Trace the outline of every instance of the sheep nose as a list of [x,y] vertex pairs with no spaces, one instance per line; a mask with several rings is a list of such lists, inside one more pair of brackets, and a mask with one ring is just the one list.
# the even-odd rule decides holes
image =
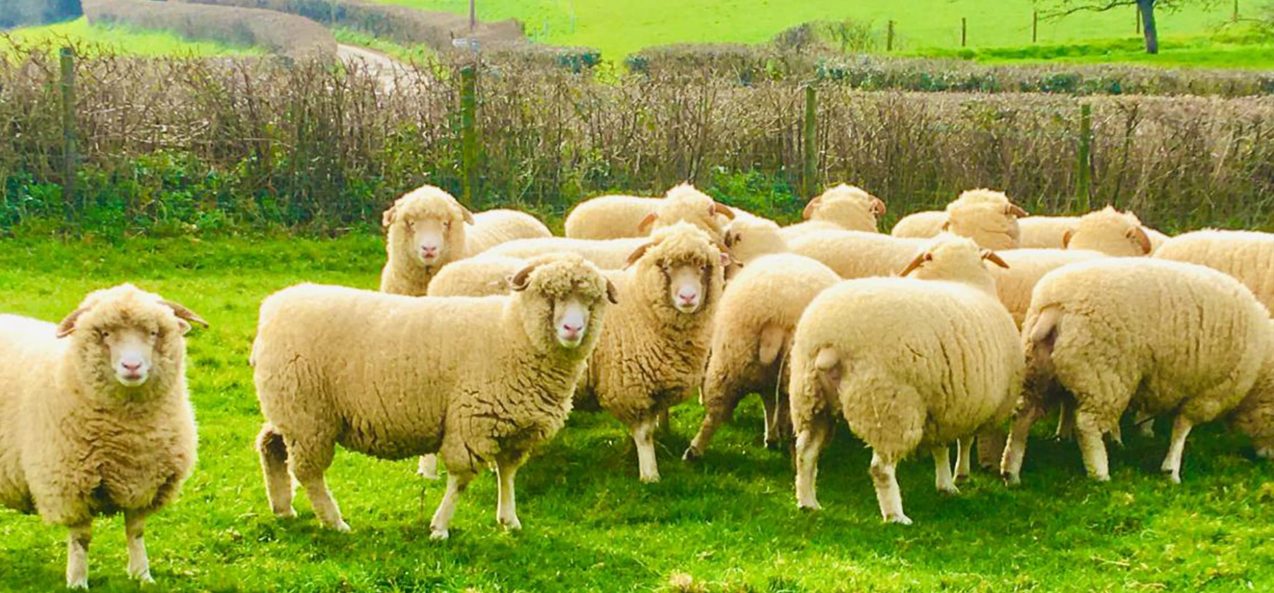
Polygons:
[[432,257],[437,255],[438,248],[435,246],[422,246],[421,249],[422,253],[427,257]]
[[120,363],[124,370],[133,373],[139,372],[143,364],[139,361],[135,362],[124,361]]
[[567,338],[572,338],[578,335],[583,328],[584,327],[580,324],[563,323],[561,327]]
[[697,299],[698,295],[696,292],[678,292],[678,297],[682,302],[684,304],[691,304]]

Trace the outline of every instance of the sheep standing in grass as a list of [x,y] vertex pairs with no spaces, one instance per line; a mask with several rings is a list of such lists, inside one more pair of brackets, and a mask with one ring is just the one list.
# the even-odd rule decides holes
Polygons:
[[1254,387],[1272,345],[1268,313],[1247,288],[1229,276],[1202,266],[1144,258],[1106,258],[1063,267],[1045,276],[1036,287],[1022,334],[1028,362],[1027,386],[1014,421],[1001,472],[1011,484],[1017,482],[1030,426],[1043,414],[1058,385],[1073,394],[1075,402],[1075,428],[1086,468],[1093,479],[1109,480],[1106,452],[1101,435],[1114,429],[1124,411],[1130,407],[1150,414],[1175,413],[1170,446],[1161,469],[1178,483],[1184,443],[1192,427],[1232,411]]
[[207,324],[189,309],[127,284],[89,294],[77,309],[56,325],[16,316],[0,316],[0,505],[38,514],[47,522],[68,527],[67,587],[88,588],[87,556],[94,515],[124,513],[129,576],[144,583],[152,582],[143,536],[146,518],[174,500],[196,461],[196,427],[186,388],[184,335],[192,323]]
[[1169,239],[1154,253],[1156,258],[1200,264],[1227,273],[1247,286],[1266,307],[1274,311],[1274,234],[1250,231],[1236,231],[1202,230],[1183,234]]
[[780,370],[791,346],[791,339],[798,319],[808,304],[823,290],[840,281],[835,272],[820,262],[797,255],[779,254],[762,257],[746,265],[725,289],[714,321],[709,359],[701,396],[706,415],[698,432],[685,452],[684,459],[691,460],[701,457],[718,427],[730,419],[740,400],[749,393],[759,393],[764,401],[766,414],[765,441],[767,447],[776,448],[791,426],[786,395],[780,396],[778,386],[783,378]]
[[607,275],[619,289],[621,303],[610,313],[606,330],[591,358],[577,398],[587,403],[593,400],[629,428],[638,452],[640,477],[643,482],[659,481],[653,437],[658,417],[674,405],[688,399],[703,378],[711,334],[712,320],[723,285],[723,255],[705,233],[684,222],[655,233],[649,241],[630,254],[630,268]]
[[872,448],[871,474],[884,520],[908,525],[895,475],[895,465],[916,450],[929,450],[935,460],[937,489],[949,493],[958,492],[952,477],[948,445],[959,440],[957,467],[967,473],[972,436],[1008,417],[1021,386],[1023,359],[1019,338],[1011,318],[994,296],[994,282],[983,265],[983,259],[998,260],[993,252],[980,250],[971,240],[939,239],[903,269],[900,278],[875,278],[845,281],[822,292],[808,307],[797,325],[791,356],[791,412],[796,438],[796,488],[798,507],[817,509],[815,482],[819,454],[831,433],[837,411],[845,417],[852,431]]
[[257,440],[269,501],[277,516],[292,516],[292,476],[305,488],[322,524],[342,532],[348,529],[323,477],[332,461],[336,445],[380,458],[395,459],[438,452],[448,471],[447,490],[431,523],[431,538],[445,539],[458,496],[478,472],[494,463],[499,476],[498,522],[511,529],[521,528],[514,507],[514,475],[534,448],[555,436],[571,408],[571,398],[598,337],[608,297],[613,303],[616,294],[597,268],[575,255],[558,255],[534,260],[510,279],[511,295],[477,298],[407,297],[331,286],[299,285],[276,293],[263,301],[252,359],[258,398],[267,421]]
[[784,239],[793,239],[807,232],[815,230],[848,230],[870,232],[878,232],[878,218],[886,213],[886,205],[882,200],[857,187],[844,184],[838,184],[808,202],[802,213],[803,222],[785,227],[782,231]]

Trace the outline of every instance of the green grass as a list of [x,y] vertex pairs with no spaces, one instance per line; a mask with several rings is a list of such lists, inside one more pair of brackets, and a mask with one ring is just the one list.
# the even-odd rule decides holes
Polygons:
[[[1099,485],[1084,478],[1075,445],[1033,439],[1019,490],[1006,489],[993,475],[976,474],[957,498],[938,496],[928,459],[908,460],[899,471],[911,527],[881,525],[867,472],[869,452],[842,428],[823,458],[819,483],[823,512],[796,511],[787,456],[760,448],[761,406],[752,398],[697,466],[677,460],[702,413],[692,401],[673,411],[673,432],[660,437],[661,484],[639,485],[633,448],[618,422],[601,415],[576,413],[558,438],[532,459],[518,477],[523,533],[505,534],[494,524],[495,480],[489,475],[478,478],[460,503],[450,542],[430,542],[426,523],[441,495],[441,485],[418,480],[412,461],[387,462],[340,452],[328,480],[354,532],[341,534],[320,530],[302,494],[295,521],[278,521],[268,511],[252,441],[261,423],[247,360],[259,300],[276,289],[304,280],[373,287],[384,252],[379,237],[359,234],[335,240],[285,239],[135,240],[122,244],[20,240],[0,241],[0,310],[56,320],[72,309],[87,290],[129,280],[189,305],[213,323],[189,336],[191,390],[200,427],[200,462],[181,499],[150,520],[147,538],[159,591],[596,591],[1133,591],[1271,591],[1274,579],[1274,464],[1253,461],[1249,443],[1210,424],[1192,434],[1180,486],[1167,483],[1156,470],[1167,443],[1163,435],[1148,441],[1127,428],[1128,448],[1112,450],[1113,482]],[[65,561],[64,530],[6,510],[0,513],[0,591],[59,590]],[[91,555],[91,583],[94,591],[137,591],[127,580],[121,518],[98,520]]]
[[1151,66],[1174,67],[1234,68],[1260,70],[1274,69],[1274,39],[1254,35],[1232,34],[1169,36],[1160,39],[1160,53],[1156,55],[1145,54],[1141,40],[1132,38],[1081,43],[1057,44],[1015,47],[951,49],[935,48],[914,51],[907,54],[925,57],[952,57],[992,64],[1015,64],[1049,62],[1080,63],[1090,64],[1115,62]]
[[[84,17],[76,20],[57,24],[16,29],[7,33],[15,41],[24,44],[45,44],[60,45],[68,42],[79,45],[89,53],[104,51],[145,56],[205,56],[228,55],[263,55],[263,51],[258,48],[230,45],[212,41],[187,39],[171,32],[98,25],[90,25]],[[0,55],[12,51],[12,45],[0,37]]]
[[[968,40],[971,47],[1010,47],[1030,44],[1033,3],[1029,0],[911,0],[903,3],[892,0],[863,0],[855,3],[841,0],[809,0],[794,2],[775,0],[645,0],[638,2],[619,2],[612,0],[479,0],[477,9],[480,20],[517,18],[525,22],[527,32],[533,39],[556,44],[575,44],[601,48],[604,57],[615,60],[649,45],[689,42],[732,42],[755,43],[767,41],[780,31],[806,21],[849,19],[871,23],[883,35],[887,20],[894,20],[900,48],[959,48],[961,17],[968,18]],[[1055,44],[1137,36],[1133,7],[1102,13],[1080,13],[1058,21],[1042,20],[1039,26],[1039,44]],[[1233,3],[1225,2],[1206,7],[1194,3],[1177,12],[1156,11],[1161,35],[1194,35],[1212,31],[1230,18]],[[468,0],[376,0],[420,8],[467,13]],[[1254,16],[1264,0],[1240,0],[1240,16]]]

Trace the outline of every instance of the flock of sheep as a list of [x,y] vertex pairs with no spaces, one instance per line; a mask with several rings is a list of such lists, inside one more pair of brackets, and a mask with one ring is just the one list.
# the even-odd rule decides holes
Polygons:
[[[603,196],[579,204],[566,220],[566,237],[558,238],[530,215],[505,209],[472,214],[447,193],[429,185],[402,196],[384,214],[388,253],[379,292],[306,284],[281,290],[263,301],[250,362],[265,423],[256,442],[273,513],[290,518],[295,483],[306,489],[318,519],[330,529],[349,530],[324,480],[337,445],[387,460],[420,456],[420,474],[436,478],[439,458],[447,470],[447,490],[430,524],[432,538],[445,539],[458,498],[477,473],[494,466],[499,482],[497,521],[509,529],[520,529],[514,497],[514,476],[534,449],[555,436],[573,408],[604,410],[628,426],[636,447],[641,481],[659,480],[653,436],[672,408],[697,394],[706,415],[683,458],[699,459],[744,396],[759,392],[765,403],[765,444],[774,448],[794,438],[797,506],[816,509],[817,460],[839,416],[873,449],[870,474],[885,521],[908,523],[895,475],[896,464],[915,452],[933,455],[938,490],[954,493],[970,471],[976,437],[979,466],[998,469],[1010,484],[1018,481],[1029,428],[1052,408],[1059,409],[1059,433],[1076,438],[1091,478],[1109,479],[1103,436],[1119,439],[1120,417],[1131,411],[1144,432],[1158,415],[1171,416],[1171,440],[1162,471],[1179,482],[1183,445],[1192,426],[1221,418],[1251,437],[1261,457],[1274,455],[1274,234],[1206,230],[1169,237],[1143,226],[1133,214],[1108,208],[1078,217],[1031,217],[999,191],[967,190],[943,210],[905,216],[887,236],[876,231],[885,202],[856,187],[837,185],[808,203],[803,222],[786,227],[720,203],[684,184],[661,198]],[[0,503],[69,528],[67,586],[87,588],[87,550],[95,514],[124,512],[131,577],[151,581],[142,532],[146,517],[173,498],[195,463],[196,435],[185,384],[185,333],[206,321],[185,307],[127,284],[92,293],[59,324],[0,315]]]

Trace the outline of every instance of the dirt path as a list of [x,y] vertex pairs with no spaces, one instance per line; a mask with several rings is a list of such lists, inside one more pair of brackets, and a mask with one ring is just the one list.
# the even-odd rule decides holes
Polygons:
[[362,47],[343,44],[337,44],[337,55],[344,62],[348,64],[360,63],[378,76],[388,88],[393,88],[396,79],[412,73],[412,68],[384,54]]

